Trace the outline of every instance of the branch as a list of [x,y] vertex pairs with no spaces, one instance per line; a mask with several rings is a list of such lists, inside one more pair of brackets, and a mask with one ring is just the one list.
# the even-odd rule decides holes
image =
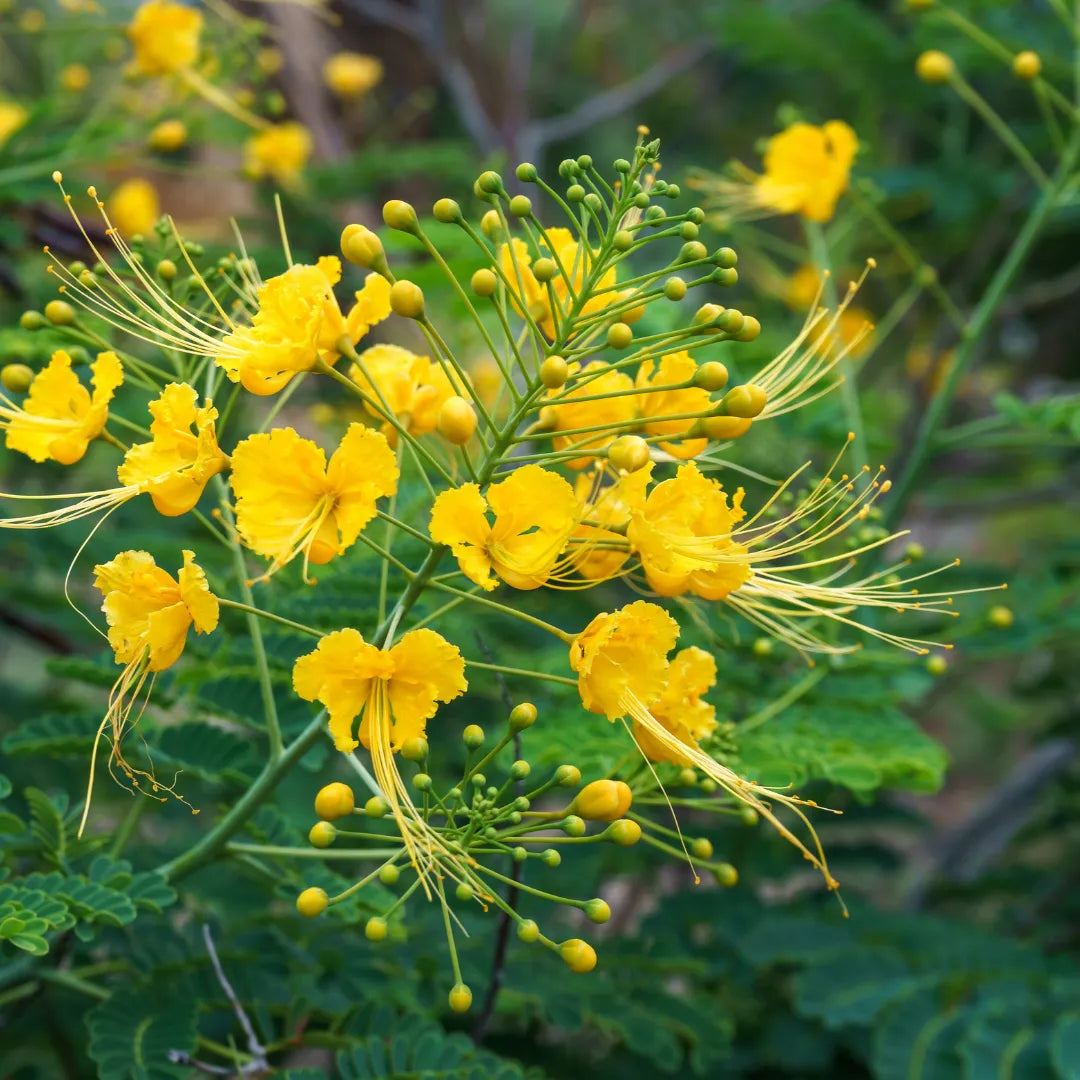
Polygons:
[[245,1033],[249,1052],[254,1060],[246,1068],[254,1072],[257,1065],[261,1069],[269,1068],[266,1058],[266,1048],[261,1044],[245,1011],[226,976],[214,945],[209,925],[204,923],[202,929],[204,939],[216,976],[226,995]]

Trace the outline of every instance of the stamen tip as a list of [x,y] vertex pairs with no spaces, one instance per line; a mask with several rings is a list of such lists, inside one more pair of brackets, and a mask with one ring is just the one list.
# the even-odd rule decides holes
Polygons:
[[97,198],[97,191],[95,185],[90,185],[87,190],[87,194],[92,198],[96,200]]
[[876,269],[878,264],[876,258],[870,257],[866,259],[866,264],[869,269]]

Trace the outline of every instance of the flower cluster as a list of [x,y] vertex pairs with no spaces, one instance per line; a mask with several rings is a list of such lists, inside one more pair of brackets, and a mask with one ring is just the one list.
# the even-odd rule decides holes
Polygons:
[[[373,790],[363,814],[386,820],[393,856],[338,897],[310,887],[299,899],[301,913],[314,916],[377,878],[386,885],[411,874],[399,904],[417,889],[443,904],[456,979],[451,1005],[468,1007],[454,949],[448,898],[503,906],[490,856],[558,861],[549,833],[584,839],[586,819],[610,822],[599,837],[627,845],[642,836],[732,882],[733,869],[711,861],[711,847],[630,809],[632,801],[671,807],[666,786],[700,785],[719,807],[768,822],[835,886],[802,799],[738,774],[722,750],[727,731],[705,698],[716,679],[716,660],[698,643],[677,650],[684,611],[706,622],[718,603],[806,655],[850,651],[852,631],[922,654],[930,644],[878,622],[879,609],[951,614],[951,596],[915,587],[934,572],[906,574],[900,564],[857,570],[859,559],[902,535],[862,529],[889,483],[861,462],[844,469],[845,451],[811,484],[804,464],[765,499],[716,478],[735,440],[830,390],[848,347],[838,329],[853,293],[831,312],[814,303],[797,338],[747,382],[732,384],[728,368],[761,330],[757,319],[714,299],[738,280],[734,250],[709,250],[699,237],[704,210],[668,211],[679,187],[659,178],[659,144],[643,136],[609,179],[586,156],[562,162],[558,189],[524,163],[515,176],[564,214],[560,227],[547,226],[526,194],[510,194],[494,171],[478,177],[474,194],[486,207],[477,227],[449,197],[433,205],[434,220],[459,230],[476,251],[469,282],[459,281],[411,205],[394,199],[383,208],[385,226],[407,235],[444,276],[499,373],[495,394],[483,393],[434,321],[423,289],[393,269],[378,233],[357,224],[345,228],[340,252],[367,273],[347,305],[337,295],[343,265],[335,254],[293,264],[266,278],[244,250],[200,271],[197,249],[166,222],[136,250],[115,228],[98,196],[111,251],[82,229],[94,266],[49,265],[63,297],[22,321],[29,328],[50,324],[86,344],[89,317],[157,350],[114,345],[91,362],[92,390],[84,386],[65,351],[27,382],[25,400],[2,399],[7,447],[36,461],[75,462],[95,440],[118,454],[117,488],[58,499],[57,509],[0,520],[1,528],[35,529],[140,503],[166,516],[189,515],[236,558],[238,599],[210,585],[189,549],[175,579],[143,551],[124,551],[95,570],[112,648],[122,668],[98,736],[110,741],[113,772],[155,793],[173,788],[126,761],[122,748],[158,673],[178,661],[189,631],[212,633],[222,610],[244,612],[253,635],[264,617],[315,639],[291,672],[294,693],[323,707],[332,743]],[[526,678],[530,673],[472,660],[415,608],[431,592],[492,619],[520,619],[561,643],[565,673],[533,675],[576,689],[582,708],[615,723],[635,764],[630,780],[606,777],[587,785],[566,807],[533,806],[549,789],[581,782],[570,764],[538,788],[509,794],[530,772],[525,759],[515,760],[503,787],[488,785],[484,771],[538,715],[531,704],[513,709],[505,736],[444,791],[426,771],[430,721],[488,671]],[[319,589],[309,567],[362,557],[382,565],[378,608],[355,610],[350,625],[323,632],[256,607],[252,586],[272,606],[277,575],[292,573]],[[133,35],[145,73],[186,70],[197,47],[198,15],[168,16],[170,3],[154,0],[136,18],[157,29]],[[275,421],[282,403],[309,378],[354,407],[339,443],[330,449]],[[613,584],[584,625],[560,627],[539,617],[526,595],[541,590],[589,590],[615,581],[647,597],[612,606]],[[854,147],[834,132],[797,138],[831,158],[820,184],[797,194],[813,217],[834,200]],[[356,811],[352,790],[336,783],[320,791],[311,842],[320,848],[349,833],[329,824]],[[517,914],[520,936],[555,948],[573,971],[591,969],[596,953],[579,938],[557,944]],[[148,429],[115,411],[121,382],[151,391]],[[407,566],[370,527],[376,520],[424,547],[422,562]],[[778,177],[790,145],[772,155],[771,205],[792,206],[796,195]],[[407,483],[426,494],[420,516],[399,517],[396,494]],[[394,337],[407,327],[423,351],[361,340],[375,327]],[[236,431],[240,395],[264,415],[251,431]],[[598,923],[607,917],[603,900],[571,901]],[[271,752],[282,751],[275,715],[267,713]],[[184,291],[171,288],[179,262],[192,274]],[[365,928],[374,941],[388,932],[382,915]],[[463,734],[471,752],[485,739],[472,725]],[[166,24],[174,47],[152,47]],[[406,783],[401,761],[420,767]],[[127,446],[118,431],[141,434]],[[680,307],[693,289],[701,302]]]

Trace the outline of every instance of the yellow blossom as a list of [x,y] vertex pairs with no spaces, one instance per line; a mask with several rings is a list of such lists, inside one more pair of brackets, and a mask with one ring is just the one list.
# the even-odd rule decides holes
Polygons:
[[[808,825],[795,797],[764,788],[742,777],[701,750],[689,730],[672,721],[672,701],[677,702],[685,688],[671,685],[680,676],[688,675],[699,683],[704,672],[692,670],[698,659],[691,655],[672,672],[667,657],[679,637],[679,625],[671,615],[655,604],[639,600],[614,612],[598,614],[570,644],[570,667],[577,673],[579,693],[584,707],[613,721],[633,721],[633,738],[644,732],[652,753],[698,768],[734,798],[755,809],[823,873],[830,888],[836,888],[812,828],[813,852],[776,817],[768,802],[787,805]],[[668,710],[666,723],[660,721],[652,711],[657,705]],[[686,687],[688,701],[694,689]]]
[[[302,699],[321,702],[327,708],[330,731],[337,749],[348,754],[361,744],[370,752],[374,774],[419,876],[428,891],[428,876],[437,862],[454,876],[467,873],[457,857],[419,814],[397,768],[394,755],[408,739],[425,736],[427,722],[435,715],[439,704],[451,701],[467,691],[463,659],[458,649],[430,628],[410,631],[388,650],[366,642],[358,630],[346,628],[323,637],[314,651],[298,659],[293,670],[293,688]],[[361,722],[354,735],[356,718]]]
[[199,53],[199,40],[203,24],[202,14],[192,7],[169,0],[149,0],[137,9],[127,32],[133,45],[135,66],[140,73],[152,76],[169,74],[194,65]]
[[148,406],[153,418],[150,428],[152,441],[133,445],[127,452],[118,472],[119,482],[149,493],[156,510],[164,516],[178,516],[194,509],[209,478],[229,468],[229,459],[218,447],[215,428],[218,413],[209,400],[205,407],[197,407],[197,391],[189,385],[172,383],[166,386],[159,397]]
[[[541,420],[554,431],[553,446],[556,451],[581,450],[583,455],[564,462],[570,468],[585,468],[615,438],[629,429],[637,415],[633,390],[634,384],[629,376],[603,361],[594,361],[579,369],[577,364],[570,366],[576,380],[570,390],[563,388],[549,393],[549,399],[558,403],[547,405],[541,415]],[[601,428],[594,432],[581,429]]]
[[[671,659],[666,685],[659,698],[649,707],[653,717],[682,743],[697,745],[716,729],[715,708],[701,698],[715,684],[717,671],[715,659],[708,653],[696,646],[680,650]],[[691,764],[685,756],[652,736],[646,728],[635,722],[634,737],[640,749],[650,760],[684,765]]]
[[87,797],[79,832],[84,828],[90,806],[98,741],[108,729],[111,746],[109,770],[119,769],[135,789],[145,782],[153,793],[173,790],[148,771],[133,766],[124,758],[122,744],[126,733],[139,721],[130,714],[142,695],[148,677],[173,665],[183,652],[189,630],[193,627],[200,635],[215,630],[219,617],[219,602],[209,589],[204,572],[195,561],[193,551],[183,550],[184,563],[175,578],[159,567],[148,552],[131,550],[95,567],[95,586],[104,596],[102,607],[108,626],[108,639],[117,663],[125,666],[110,694],[108,710],[94,741]]
[[150,148],[160,153],[172,153],[184,146],[188,138],[188,131],[187,126],[183,121],[174,118],[161,121],[150,131],[147,141]]
[[[465,576],[489,592],[497,586],[496,575],[515,589],[529,590],[543,587],[551,576],[568,537],[577,520],[578,500],[571,485],[557,474],[532,463],[514,470],[506,479],[491,485],[484,496],[477,484],[468,484],[442,492],[436,499],[431,512],[430,535],[436,542],[449,545]],[[485,516],[489,508],[495,519],[492,525]]]
[[72,63],[64,67],[60,73],[60,84],[63,89],[71,93],[80,93],[89,86],[91,79],[91,71],[82,63]]
[[[582,289],[586,279],[591,271],[595,253],[583,247],[568,228],[546,229],[546,238],[540,237],[538,258],[544,258],[555,263],[555,273],[547,283],[540,282],[534,271],[534,260],[529,246],[516,237],[502,246],[499,253],[501,268],[509,284],[511,299],[517,311],[533,319],[550,340],[556,337]],[[616,290],[616,270],[613,264],[591,286],[589,297],[576,313],[580,317],[597,313],[623,299],[623,295]]]
[[38,462],[52,459],[62,464],[73,464],[82,458],[90,442],[102,432],[108,419],[108,406],[116,390],[123,383],[123,371],[117,355],[111,351],[100,353],[91,366],[93,391],[89,392],[72,369],[72,359],[66,351],[60,350],[53,354],[48,365],[34,377],[22,408],[0,393],[0,428],[6,429],[6,445]]
[[389,412],[411,436],[420,436],[436,430],[440,411],[447,399],[465,393],[456,377],[453,382],[442,366],[399,346],[379,344],[364,350],[349,372],[353,380],[367,395],[365,406],[372,416],[383,419],[381,429],[393,446],[397,443],[397,429],[386,417]]
[[311,136],[307,128],[295,121],[288,121],[267,128],[250,137],[244,145],[244,170],[253,180],[268,177],[285,186],[295,186],[314,148]]
[[160,201],[156,187],[149,181],[143,178],[132,178],[121,183],[112,193],[106,202],[107,211],[113,224],[126,237],[150,232],[161,216]]
[[28,111],[22,106],[16,103],[8,101],[0,101],[0,149],[9,140],[11,136],[24,126],[29,116]]
[[624,533],[630,516],[630,503],[636,504],[642,496],[633,493],[633,487],[646,485],[649,472],[640,470],[625,477],[618,483],[603,486],[605,473],[599,467],[593,474],[580,474],[574,488],[582,509],[580,513],[581,523],[575,527],[568,542],[568,559],[581,578],[593,581],[606,580],[618,575],[630,556],[630,547]]
[[328,464],[323,450],[288,427],[253,435],[240,442],[233,452],[230,482],[236,498],[236,527],[246,547],[271,560],[264,579],[303,553],[305,572],[308,563],[323,564],[346,551],[375,514],[377,499],[396,492],[399,469],[393,452],[382,434],[358,424],[351,424]]
[[[692,382],[698,368],[696,363],[687,351],[662,355],[658,366],[651,359],[643,362],[635,379],[635,386],[642,392],[633,398],[647,436],[665,436],[659,446],[671,456],[682,459],[695,457],[704,450],[708,442],[707,438],[677,438],[686,435],[701,415],[709,412],[712,404],[709,391],[692,385],[682,385]],[[678,417],[683,419],[659,419],[665,416]]]
[[346,51],[331,56],[323,65],[323,78],[325,83],[334,94],[343,99],[353,99],[363,97],[383,79],[383,66],[380,60],[373,56]]

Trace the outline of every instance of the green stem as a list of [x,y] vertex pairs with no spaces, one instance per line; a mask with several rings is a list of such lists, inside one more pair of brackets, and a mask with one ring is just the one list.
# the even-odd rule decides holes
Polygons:
[[149,804],[148,800],[136,797],[116,832],[109,850],[109,856],[114,859],[119,859],[135,828],[144,810]]
[[893,487],[886,518],[886,528],[892,528],[901,516],[915,484],[920,476],[936,432],[945,415],[959,385],[973,361],[976,348],[1039,235],[1069,178],[1080,149],[1080,124],[1071,134],[1068,144],[1049,186],[1044,189],[1032,211],[1019,232],[966,325],[963,339],[957,348],[944,384],[928,404],[914,441]]
[[376,858],[387,859],[400,853],[401,848],[385,849],[324,849],[295,847],[280,845],[267,845],[238,842],[230,842],[225,845],[225,850],[230,853],[264,855],[289,858],[335,860],[341,861]]
[[498,672],[503,674],[523,676],[577,687],[577,679],[532,670],[509,667],[466,659],[466,666]]
[[286,626],[310,636],[320,638],[325,636],[323,632],[248,604],[230,600],[222,597],[218,597],[219,604],[225,607],[236,610]]
[[736,728],[737,735],[741,735],[760,726],[778,715],[806,694],[824,678],[829,669],[825,666],[819,666],[812,670],[783,694],[738,724]]

